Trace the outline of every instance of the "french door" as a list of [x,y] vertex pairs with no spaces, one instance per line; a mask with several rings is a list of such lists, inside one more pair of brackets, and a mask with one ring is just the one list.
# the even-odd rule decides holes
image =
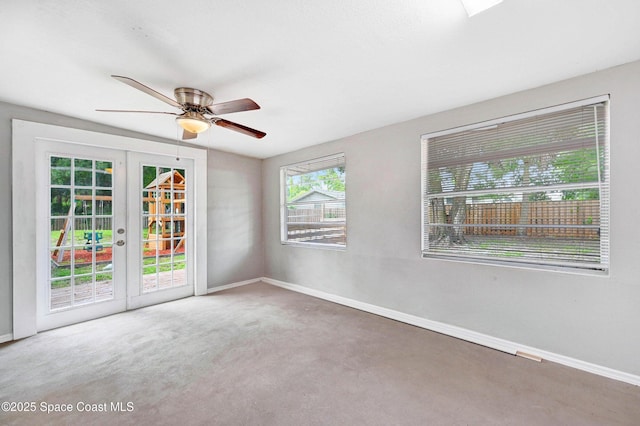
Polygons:
[[184,297],[194,294],[193,275],[193,196],[193,166],[191,160],[159,155],[130,152],[128,156],[128,171],[130,184],[128,188],[129,212],[128,228],[132,231],[129,240],[129,259],[135,262],[138,267],[130,268],[127,281],[128,309],[159,303]]
[[57,142],[39,145],[36,151],[37,167],[37,266],[37,330],[44,330],[103,316],[126,310],[188,296],[194,293],[192,229],[193,191],[189,182],[193,174],[193,161],[189,159],[178,161],[171,157]]

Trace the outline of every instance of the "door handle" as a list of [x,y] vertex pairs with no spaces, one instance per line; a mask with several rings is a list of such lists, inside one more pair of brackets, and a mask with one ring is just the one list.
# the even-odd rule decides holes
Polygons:
[[118,240],[116,243],[117,246],[121,246],[125,245],[125,241],[123,240]]

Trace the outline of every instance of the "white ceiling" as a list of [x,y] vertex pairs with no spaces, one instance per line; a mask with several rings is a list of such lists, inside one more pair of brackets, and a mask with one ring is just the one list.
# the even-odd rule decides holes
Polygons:
[[172,111],[172,107],[109,77],[113,74],[129,76],[171,97],[176,86],[194,87],[214,94],[217,103],[249,96],[262,106],[262,110],[227,114],[224,118],[267,132],[267,137],[259,140],[215,126],[197,139],[199,145],[264,158],[413,118],[640,59],[640,0],[508,0],[469,19],[459,0],[326,0],[313,2],[298,0],[108,0],[16,0],[2,2],[0,9],[0,101],[37,108],[175,140],[179,132],[171,115],[99,113],[96,108]]

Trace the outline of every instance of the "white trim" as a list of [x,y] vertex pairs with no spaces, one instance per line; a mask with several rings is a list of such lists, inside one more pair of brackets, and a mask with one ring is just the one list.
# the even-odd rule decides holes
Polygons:
[[423,138],[421,140],[421,173],[420,177],[421,191],[420,197],[421,215],[420,221],[421,227],[421,231],[420,235],[421,239],[421,255],[425,250],[427,248],[425,244],[425,215],[428,213],[425,209],[425,200],[427,192],[426,178],[427,176],[426,170],[427,162],[427,152],[428,146],[427,139]]
[[256,283],[261,281],[263,279],[261,278],[257,278],[253,279],[237,282],[215,287],[209,288],[207,290],[207,294],[210,294],[230,289],[238,287]]
[[[155,154],[175,156],[178,149],[175,145],[109,134],[13,119],[12,124],[12,200],[13,264],[13,337],[17,339],[36,334],[36,294],[37,282],[34,250],[36,239],[36,220],[34,187],[36,187],[33,161],[35,157],[35,145],[42,142],[53,141],[139,152],[154,152]],[[195,295],[207,295],[207,150],[203,149],[179,146],[180,158],[193,158],[195,170],[195,208],[194,215],[196,227],[194,234],[195,242]]]
[[289,290],[315,297],[374,314],[467,341],[501,351],[514,355],[518,352],[525,352],[549,361],[612,379],[628,383],[633,385],[640,386],[640,376],[628,373],[547,351],[498,338],[463,328],[435,321],[366,303],[314,289],[269,278],[261,277],[263,282]]
[[[301,161],[287,165],[280,166],[280,241],[282,245],[287,245],[313,247],[322,248],[332,250],[345,250],[347,245],[346,224],[347,199],[346,194],[346,180],[345,183],[345,197],[341,200],[335,200],[339,203],[344,205],[345,211],[345,217],[344,221],[345,227],[345,244],[321,243],[309,243],[289,240],[288,229],[287,213],[289,205],[296,204],[298,202],[291,201],[287,201],[287,180],[289,176],[288,170],[300,166],[325,163],[331,160],[335,160],[336,164],[318,169],[311,169],[298,175],[303,175],[333,168],[341,166],[346,168],[346,157],[344,152],[341,152],[305,161]],[[308,202],[309,206],[317,202]],[[331,203],[334,201],[330,201],[326,203]],[[308,204],[303,202],[302,204]]]
[[32,173],[35,156],[35,137],[20,121],[13,119],[12,124],[12,210],[13,290],[12,310],[13,314],[13,338],[18,339],[37,334],[37,279],[35,266],[37,261],[35,250],[36,242],[36,201],[34,191],[36,187],[36,174]]
[[0,336],[0,343],[8,342],[13,340],[13,334],[11,333],[7,333],[9,334],[1,335]]

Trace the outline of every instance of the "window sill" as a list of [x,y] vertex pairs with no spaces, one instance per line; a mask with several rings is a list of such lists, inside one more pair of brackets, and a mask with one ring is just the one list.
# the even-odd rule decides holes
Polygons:
[[286,246],[299,247],[316,249],[338,251],[346,251],[346,245],[334,244],[312,243],[299,242],[281,241],[281,245]]
[[441,260],[451,262],[465,263],[479,265],[483,265],[493,267],[504,267],[537,271],[546,272],[564,273],[576,275],[607,277],[609,276],[609,268],[605,269],[598,268],[596,264],[591,268],[585,267],[544,264],[529,262],[502,261],[494,259],[475,258],[460,256],[453,256],[430,254],[422,253],[422,259]]

